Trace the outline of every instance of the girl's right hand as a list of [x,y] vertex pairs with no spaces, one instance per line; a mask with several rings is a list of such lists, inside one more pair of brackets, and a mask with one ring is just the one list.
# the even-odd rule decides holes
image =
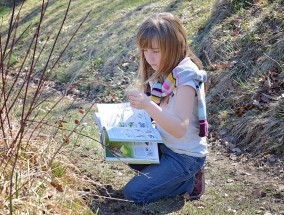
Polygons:
[[127,91],[126,94],[129,101],[132,107],[136,108],[137,109],[144,109],[150,104],[151,100],[149,97],[142,92],[140,91]]

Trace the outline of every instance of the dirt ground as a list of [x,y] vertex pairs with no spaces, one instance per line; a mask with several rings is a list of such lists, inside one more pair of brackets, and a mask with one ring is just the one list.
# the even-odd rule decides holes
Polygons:
[[[122,187],[111,183],[96,188],[100,197],[94,197],[90,206],[94,212],[105,215],[110,214],[168,214],[254,214],[277,215],[284,214],[284,158],[279,158],[274,155],[266,154],[253,157],[249,154],[238,154],[232,151],[226,142],[220,140],[209,140],[209,153],[205,169],[206,175],[206,189],[205,193],[200,200],[191,201],[187,201],[180,197],[164,199],[157,202],[145,205],[136,205],[123,199]],[[84,172],[91,178],[96,180],[98,172],[90,172],[74,157],[80,169],[85,169]],[[127,172],[127,166],[111,166],[109,174],[116,172]],[[122,178],[120,182],[123,186],[131,177]],[[89,163],[88,159],[94,159],[86,155],[85,164]],[[102,177],[99,182],[103,182]]]

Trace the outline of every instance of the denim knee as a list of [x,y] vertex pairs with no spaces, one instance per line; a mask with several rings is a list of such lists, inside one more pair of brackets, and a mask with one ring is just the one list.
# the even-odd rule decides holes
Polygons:
[[139,200],[137,199],[141,199],[139,197],[139,187],[136,187],[131,184],[131,180],[130,182],[126,184],[123,190],[123,194],[125,198],[125,199],[134,201],[135,203],[139,203]]

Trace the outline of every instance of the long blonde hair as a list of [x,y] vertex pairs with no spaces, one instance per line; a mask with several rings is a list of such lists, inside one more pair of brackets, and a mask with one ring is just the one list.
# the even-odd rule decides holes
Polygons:
[[[158,80],[163,83],[165,79],[172,70],[186,57],[190,57],[193,62],[197,65],[200,70],[203,67],[201,62],[194,54],[189,48],[187,41],[185,30],[176,16],[170,13],[158,13],[150,17],[142,23],[138,30],[136,37],[136,42],[138,47],[140,51],[140,60],[139,75],[145,92],[149,92],[149,81]],[[145,58],[143,50],[148,48],[152,48],[152,40],[157,40],[159,48],[161,52],[161,62],[159,68],[155,72],[147,62]]]

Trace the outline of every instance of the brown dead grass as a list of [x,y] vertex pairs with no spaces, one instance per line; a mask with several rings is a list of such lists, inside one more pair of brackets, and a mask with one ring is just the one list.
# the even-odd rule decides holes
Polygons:
[[[226,139],[241,148],[245,152],[249,152],[254,154],[267,153],[275,153],[280,155],[284,153],[283,145],[283,135],[284,131],[283,116],[281,109],[283,109],[284,79],[284,57],[283,53],[284,45],[284,36],[282,30],[276,31],[276,27],[283,29],[284,25],[282,13],[284,5],[277,1],[270,3],[263,1],[256,1],[255,6],[248,6],[232,13],[230,2],[221,0],[216,2],[216,7],[209,22],[203,32],[196,39],[201,43],[199,51],[202,60],[207,63],[207,68],[212,70],[209,74],[209,92],[207,97],[208,103],[209,118],[212,133],[222,133],[222,138]],[[266,87],[263,80],[267,79],[271,71],[276,77],[271,79],[271,84]],[[239,29],[235,24],[238,20],[241,24]],[[261,106],[252,105],[260,101]],[[226,111],[226,117],[223,116]]]
[[80,214],[81,212],[84,214],[91,214],[90,210],[87,206],[85,200],[84,202],[82,196],[90,196],[90,193],[82,191],[86,188],[94,191],[95,182],[94,182],[81,174],[77,167],[72,164],[65,156],[58,155],[53,162],[59,165],[48,167],[48,163],[55,151],[57,145],[55,142],[49,141],[45,136],[38,139],[30,141],[28,144],[23,141],[18,156],[19,157],[15,167],[15,176],[11,182],[10,177],[12,169],[12,165],[15,159],[14,155],[8,158],[4,155],[8,153],[4,150],[1,151],[0,158],[1,162],[4,161],[5,165],[2,166],[0,170],[1,173],[0,178],[0,208],[1,214],[10,214],[10,210],[9,191],[11,183],[13,188],[12,192],[13,214],[75,214]]
[[284,106],[284,99],[283,97],[276,102],[272,104],[269,111],[258,116],[245,116],[233,126],[231,133],[235,134],[235,143],[244,148],[244,151],[249,151],[253,152],[257,154],[264,153],[275,153],[279,154],[283,153],[283,148],[284,120],[284,116],[283,112]]

